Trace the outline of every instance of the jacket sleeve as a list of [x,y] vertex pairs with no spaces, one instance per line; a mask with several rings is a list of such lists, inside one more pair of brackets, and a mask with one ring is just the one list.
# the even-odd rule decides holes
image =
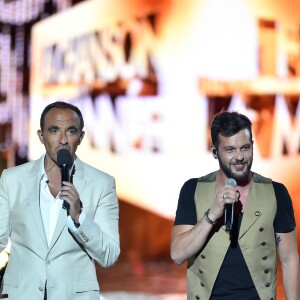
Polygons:
[[116,197],[115,181],[113,177],[107,175],[101,179],[102,187],[96,207],[90,208],[84,205],[86,199],[81,199],[83,203],[83,209],[87,214],[84,220],[78,229],[73,233],[76,239],[82,244],[83,244],[89,255],[99,264],[103,267],[108,267],[114,264],[117,260],[120,253],[120,245],[118,224],[119,218],[119,208],[117,196]]

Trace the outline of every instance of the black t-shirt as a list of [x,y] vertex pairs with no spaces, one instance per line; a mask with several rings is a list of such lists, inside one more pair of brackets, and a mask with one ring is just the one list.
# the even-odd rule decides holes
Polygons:
[[[215,283],[211,298],[211,300],[215,300],[219,299],[226,300],[258,300],[259,298],[239,245],[234,246],[230,246],[225,257]],[[277,212],[274,221],[274,232],[279,233],[289,232],[295,229],[295,222],[293,209],[291,199],[286,188],[283,184],[272,181],[276,197],[277,205]],[[195,225],[197,222],[197,216],[194,198],[196,186],[198,178],[194,178],[185,182],[180,192],[174,225]],[[242,215],[238,219],[239,226],[242,219]]]

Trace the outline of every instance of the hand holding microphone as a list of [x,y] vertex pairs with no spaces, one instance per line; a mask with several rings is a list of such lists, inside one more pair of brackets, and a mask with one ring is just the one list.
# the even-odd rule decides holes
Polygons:
[[229,232],[231,230],[233,222],[234,216],[234,202],[238,201],[237,196],[237,192],[235,187],[237,186],[235,179],[231,178],[227,178],[225,181],[224,186],[218,188],[218,191],[216,195],[216,198],[212,206],[209,210],[209,218],[213,221],[215,221],[220,218],[224,215],[225,217],[226,230]]

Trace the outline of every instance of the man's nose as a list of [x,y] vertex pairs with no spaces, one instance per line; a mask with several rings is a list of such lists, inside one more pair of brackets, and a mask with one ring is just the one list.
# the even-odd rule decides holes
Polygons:
[[236,157],[235,156],[236,160],[242,161],[243,159],[244,161],[244,154],[241,150],[237,150]]
[[67,135],[65,133],[61,133],[60,138],[60,143],[63,144],[67,144],[68,142]]

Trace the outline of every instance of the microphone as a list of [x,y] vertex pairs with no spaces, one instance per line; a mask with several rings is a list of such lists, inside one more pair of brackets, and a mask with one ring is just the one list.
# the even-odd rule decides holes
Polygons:
[[[65,149],[59,149],[57,153],[57,165],[60,167],[61,171],[61,179],[62,183],[64,181],[70,182],[70,169],[73,163],[73,159],[71,154],[69,150]],[[62,208],[69,210],[70,208],[70,204],[66,201],[64,199],[63,203]]]
[[[234,203],[230,204],[225,204],[224,219],[225,226],[225,230],[228,232],[231,232],[234,218]],[[225,181],[225,185],[229,185],[235,187],[237,186],[237,183],[235,179],[231,178],[227,178]]]

